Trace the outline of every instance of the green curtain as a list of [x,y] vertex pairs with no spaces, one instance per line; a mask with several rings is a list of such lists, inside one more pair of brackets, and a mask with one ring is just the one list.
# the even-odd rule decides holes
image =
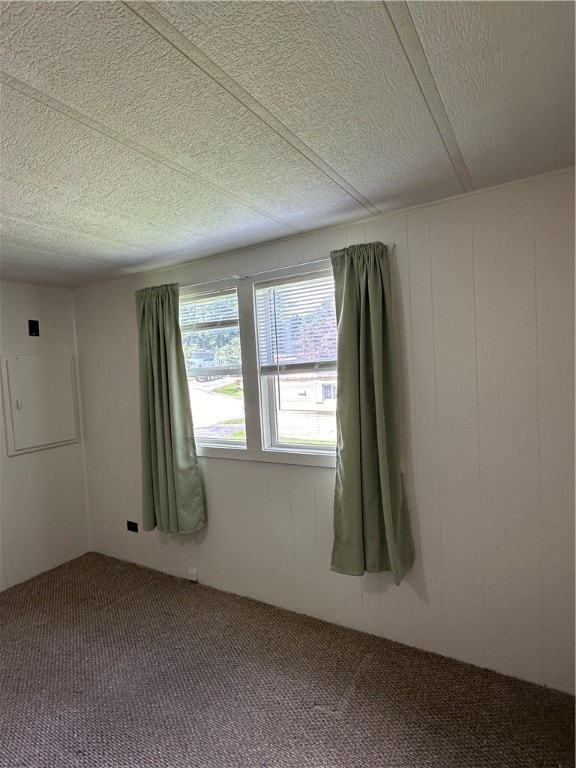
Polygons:
[[188,388],[179,322],[179,284],[171,284],[144,289],[136,293],[136,300],[139,342],[141,434],[143,510],[143,527],[147,532],[156,528],[161,531],[187,533],[199,530],[205,525],[205,511],[200,472],[197,460]]
[[399,426],[393,341],[393,326],[389,258],[386,248],[381,242],[355,245],[330,253],[334,276],[338,333],[337,378],[337,461],[334,512],[334,539],[331,569],[340,573],[360,576],[365,572],[391,571],[395,583],[399,584],[414,563],[414,549],[401,473]]

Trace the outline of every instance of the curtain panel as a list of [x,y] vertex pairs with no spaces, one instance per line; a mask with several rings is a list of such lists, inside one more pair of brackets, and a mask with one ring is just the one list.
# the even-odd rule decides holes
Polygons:
[[149,531],[155,528],[163,532],[188,533],[201,529],[205,524],[205,507],[199,466],[197,460],[188,387],[179,322],[179,284],[171,284],[147,288],[136,293],[139,348],[143,521],[144,530]]
[[338,329],[337,378],[337,460],[334,505],[334,538],[331,569],[344,574],[361,575],[365,572],[391,571],[395,583],[399,584],[414,563],[414,549],[401,473],[400,444],[389,256],[383,243],[357,244],[330,254],[335,283],[336,312]]

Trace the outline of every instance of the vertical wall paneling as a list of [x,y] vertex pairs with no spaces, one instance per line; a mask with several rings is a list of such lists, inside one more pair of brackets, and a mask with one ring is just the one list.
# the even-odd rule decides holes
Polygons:
[[[134,298],[135,286],[124,287],[120,281],[104,285],[96,285],[83,299],[81,304],[75,302],[78,341],[84,437],[92,543],[95,550],[155,567],[164,562],[163,552],[145,537],[136,537],[126,530],[126,520],[141,520],[141,473],[138,356],[138,341]],[[167,559],[172,564],[173,556]]]
[[305,264],[315,261],[321,258],[319,243],[320,238],[318,233],[311,233],[310,235],[294,238],[279,242],[277,248],[278,263],[280,265],[288,263],[292,265]]
[[474,277],[470,198],[462,198],[457,200],[430,208],[430,240],[431,254],[438,456],[437,460],[439,509],[442,523],[442,590],[443,600],[444,650],[448,655],[466,661],[483,658],[482,532],[480,498],[475,325]]
[[278,242],[276,246],[277,264],[279,265],[286,261],[288,254],[291,254],[291,261],[295,264],[304,262],[315,258],[314,254],[310,258],[306,258],[305,251],[307,256],[313,249],[313,239],[309,242],[307,238],[297,237],[292,238]]
[[291,490],[291,469],[290,465],[258,464],[258,511],[260,535],[262,580],[262,600],[289,609],[294,609],[294,553]]
[[422,578],[422,631],[428,639],[428,647],[439,653],[444,653],[443,624],[443,580],[442,523],[438,503],[437,432],[434,334],[431,275],[429,220],[429,209],[418,209],[407,214],[409,277],[414,388],[414,408],[413,419],[415,431],[413,448],[416,468],[416,494],[419,506],[420,536],[420,551]]
[[541,497],[542,501],[543,591],[543,615],[545,680],[552,686],[567,689],[574,679],[574,474],[574,230],[572,218],[574,210],[574,175],[568,174],[558,179],[554,176],[534,181],[535,199],[536,289],[537,295]]
[[[221,460],[212,462],[202,461],[203,480],[206,490],[206,504],[207,526],[204,532],[196,534],[189,539],[202,541],[202,547],[188,547],[189,564],[198,567],[200,579],[202,579],[205,569],[209,566],[212,585],[225,591],[236,591],[238,564],[241,554],[236,537],[238,526],[238,514],[233,501],[234,486],[229,474],[232,461]],[[177,536],[185,547],[187,540]],[[222,473],[227,477],[226,483],[221,481]]]
[[318,615],[321,610],[321,606],[318,599],[319,590],[318,559],[318,547],[315,505],[315,484],[314,469],[310,467],[290,467],[290,481],[292,508],[294,556],[294,582],[295,604],[301,607],[302,612],[312,615]]
[[331,251],[341,249],[347,246],[348,242],[346,228],[342,227],[338,227],[336,228],[323,231],[319,234],[319,258],[329,258]]
[[[574,519],[573,172],[564,172],[417,209],[378,216],[358,226],[342,225],[162,272],[162,281],[184,285],[316,260],[353,242],[380,240],[394,248],[392,260],[393,306],[398,357],[403,470],[417,555],[415,567],[397,589],[387,573],[348,578],[331,572],[334,470],[326,468],[202,458],[209,512],[207,531],[183,538],[152,533],[127,534],[125,520],[141,518],[137,360],[134,291],[159,281],[152,272],[75,290],[89,503],[94,545],[99,551],[183,576],[190,565],[198,566],[201,582],[279,605],[570,692],[574,691]],[[4,530],[4,558],[10,554]]]
[[[212,534],[210,509],[214,511],[214,517],[218,518],[222,513],[222,519],[214,521],[217,527],[225,526],[226,530],[221,531],[221,538],[227,540],[223,547],[218,546],[213,557],[225,559],[227,590],[240,594],[260,598],[262,586],[260,549],[261,545],[260,537],[261,533],[258,511],[253,498],[253,478],[245,472],[244,462],[231,461],[202,461],[209,473],[205,477],[205,483],[210,492],[206,493],[208,508],[208,528],[206,532],[206,543]],[[218,510],[218,503],[213,497],[213,488],[219,477],[224,498],[220,500],[224,509]],[[194,555],[201,552],[204,547],[204,543],[195,547]],[[246,552],[257,553],[256,557],[246,557]],[[221,482],[223,474],[226,478],[226,482]],[[203,539],[204,535],[197,538]]]
[[[263,600],[262,588],[263,590],[262,567],[260,552],[261,545],[259,513],[255,503],[254,482],[254,476],[247,471],[242,461],[233,462],[234,468],[231,473],[234,494],[232,512],[238,519],[238,527],[235,545],[238,550],[241,563],[238,567],[239,572],[242,576],[242,594]],[[247,557],[247,553],[255,556]]]
[[359,224],[349,225],[346,229],[346,234],[347,246],[358,244],[366,242],[366,224],[362,223],[363,224]]
[[[2,546],[0,587],[10,587],[82,554],[88,549],[85,482],[81,442],[54,446],[45,450],[8,457],[4,429],[7,425],[0,420],[0,519]],[[0,348],[3,358],[18,356],[26,360],[43,356],[76,356],[77,352],[74,330],[73,293],[68,289],[3,282],[0,286]],[[31,318],[40,322],[40,337],[29,337],[28,322]]]
[[334,621],[339,624],[356,629],[362,629],[363,624],[362,609],[362,581],[361,577],[341,574],[337,573],[333,573],[333,586],[334,594],[333,598],[334,612]]
[[528,182],[473,197],[473,226],[476,290],[478,382],[480,438],[481,486],[483,510],[485,641],[486,662],[489,667],[539,682],[543,680],[541,607],[542,591],[538,429],[537,370],[533,198],[532,183]]
[[333,507],[334,485],[334,471],[314,468],[314,477],[315,521],[317,534],[318,598],[320,609],[319,617],[334,621],[336,593],[335,588],[336,574],[330,570],[331,557],[333,538]]
[[368,573],[363,576],[361,584],[362,630],[370,634],[379,635],[383,635],[382,620],[382,595],[386,588],[388,575],[383,573]]

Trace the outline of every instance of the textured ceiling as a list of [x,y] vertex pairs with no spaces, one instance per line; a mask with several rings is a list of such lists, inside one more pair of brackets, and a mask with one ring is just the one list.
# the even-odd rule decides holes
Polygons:
[[349,221],[572,165],[574,160],[574,5],[570,2],[231,2],[1,2],[2,161],[0,168],[1,278],[72,286],[170,265],[344,221]]

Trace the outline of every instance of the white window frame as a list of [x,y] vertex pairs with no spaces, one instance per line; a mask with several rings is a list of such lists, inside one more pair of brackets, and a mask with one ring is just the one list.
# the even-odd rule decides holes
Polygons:
[[[303,443],[280,444],[277,433],[277,410],[275,400],[276,390],[274,384],[273,374],[266,376],[259,371],[260,383],[261,413],[267,413],[267,418],[263,426],[264,442],[268,451],[299,452],[317,455],[334,455],[335,446],[309,446]],[[275,272],[270,279],[263,276],[253,282],[253,291],[255,296],[257,289],[272,287],[277,284],[283,286],[289,283],[299,283],[321,277],[332,277],[332,270],[324,267],[310,272],[304,272],[300,271],[293,274],[292,270],[286,274],[279,276]],[[285,366],[279,365],[280,373],[290,373],[291,367],[294,373],[298,372],[297,366]],[[318,363],[317,368],[326,370],[336,368],[334,366],[323,363]],[[266,378],[263,384],[262,378]]]
[[[237,287],[233,285],[224,288],[220,287],[210,290],[200,290],[180,289],[179,296],[181,306],[193,299],[216,298],[237,293]],[[240,319],[238,315],[238,322],[227,321],[221,322],[216,321],[211,322],[180,325],[181,333],[186,334],[198,329],[197,326],[205,326],[200,330],[206,330],[230,327],[237,327],[240,331]],[[246,444],[239,441],[227,440],[223,438],[218,439],[205,437],[201,439],[206,447],[210,446],[234,448],[244,448]],[[242,367],[234,368],[210,368],[200,367],[193,370],[193,375],[203,375],[208,371],[212,374],[230,376],[241,372]],[[187,367],[187,376],[189,372]]]
[[336,449],[313,450],[296,444],[292,447],[268,447],[271,443],[269,426],[271,417],[262,420],[261,405],[265,408],[266,398],[262,385],[258,362],[255,299],[255,286],[259,284],[300,278],[311,278],[331,272],[330,261],[323,260],[312,264],[275,269],[259,273],[182,287],[180,291],[181,300],[204,294],[222,292],[234,288],[237,292],[244,395],[244,406],[246,437],[245,445],[197,443],[197,454],[202,457],[230,459],[324,467],[336,467]]

